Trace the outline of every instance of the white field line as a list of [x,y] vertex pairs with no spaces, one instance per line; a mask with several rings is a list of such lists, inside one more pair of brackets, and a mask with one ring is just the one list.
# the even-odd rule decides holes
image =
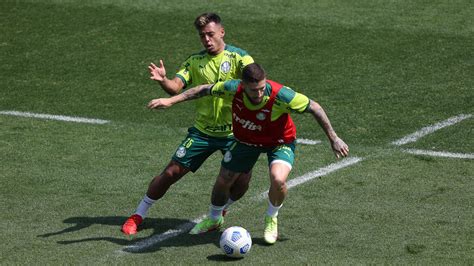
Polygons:
[[474,159],[474,154],[455,153],[447,152],[432,151],[428,150],[410,149],[404,149],[403,151],[411,154],[420,155],[425,155],[439,157],[455,158],[466,159]]
[[445,127],[447,127],[455,124],[461,122],[461,121],[472,117],[472,115],[470,114],[460,114],[460,115],[453,117],[435,124],[423,128],[418,131],[417,131],[398,140],[392,142],[393,145],[397,145],[398,146],[417,141],[418,139],[436,131]]
[[322,141],[318,140],[313,140],[301,138],[297,138],[299,139],[296,139],[296,143],[301,144],[314,145],[322,143]]
[[82,123],[97,124],[105,124],[111,122],[107,120],[95,119],[79,117],[75,117],[59,115],[42,114],[36,113],[23,112],[13,111],[0,111],[0,114],[5,115],[17,116],[31,118],[37,118],[41,119],[54,120],[70,122]]
[[[341,161],[331,164],[325,167],[319,169],[312,172],[307,173],[303,175],[287,181],[287,188],[289,189],[307,182],[315,178],[321,177],[329,174],[340,169],[344,168],[357,163],[363,160],[363,158],[355,157],[351,157]],[[268,197],[268,190],[259,195],[257,199],[260,200],[264,199]]]
[[[132,245],[126,246],[117,252],[139,252],[147,249],[163,241],[189,231],[196,224],[203,220],[207,215],[204,215],[198,218],[197,218],[190,222],[179,225],[176,229],[172,229],[165,232],[161,234],[152,236],[148,238],[138,242]],[[352,158],[348,158],[336,163],[331,164],[318,170],[305,174],[299,177],[293,179],[287,182],[288,189],[304,183],[313,179],[319,177],[326,175],[338,170],[360,162],[363,158],[354,157]],[[261,194],[254,199],[261,200],[267,197],[268,191]]]

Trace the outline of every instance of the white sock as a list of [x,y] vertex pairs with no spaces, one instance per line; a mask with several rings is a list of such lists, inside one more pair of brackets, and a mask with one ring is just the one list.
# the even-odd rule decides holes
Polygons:
[[139,204],[135,213],[136,214],[140,215],[143,219],[146,217],[148,210],[148,209],[157,201],[150,198],[146,195],[145,195],[141,202]]
[[224,206],[215,206],[211,204],[209,209],[209,218],[211,218],[213,220],[218,220],[221,216],[222,218],[222,212],[224,208]]
[[229,198],[225,206],[224,205],[224,210],[228,210],[229,208],[235,201]]
[[267,212],[267,215],[271,217],[276,217],[278,214],[279,209],[282,207],[282,203],[280,206],[273,206],[271,202],[269,201]]

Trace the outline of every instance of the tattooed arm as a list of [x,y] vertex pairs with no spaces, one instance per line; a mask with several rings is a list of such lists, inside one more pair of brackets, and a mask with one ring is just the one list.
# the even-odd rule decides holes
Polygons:
[[321,106],[316,102],[311,99],[309,105],[306,111],[312,114],[316,121],[317,121],[324,131],[331,143],[331,146],[337,158],[344,157],[348,156],[349,150],[348,145],[344,141],[338,137],[331,124],[325,112]]
[[214,84],[207,84],[203,85],[200,85],[192,88],[182,93],[169,98],[160,98],[151,100],[148,105],[148,108],[153,109],[161,109],[168,108],[178,103],[185,101],[196,99],[210,94],[211,89]]

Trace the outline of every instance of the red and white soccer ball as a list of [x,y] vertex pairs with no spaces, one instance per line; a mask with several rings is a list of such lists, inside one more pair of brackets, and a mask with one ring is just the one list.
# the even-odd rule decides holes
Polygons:
[[220,240],[220,246],[225,255],[229,257],[235,258],[239,258],[243,257],[248,254],[251,248],[252,244],[252,240],[250,235],[248,231],[241,227],[237,226],[233,226],[226,229],[222,234]]

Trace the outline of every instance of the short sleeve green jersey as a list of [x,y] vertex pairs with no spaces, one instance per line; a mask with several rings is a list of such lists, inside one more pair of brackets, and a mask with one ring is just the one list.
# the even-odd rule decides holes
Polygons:
[[[287,86],[283,86],[277,95],[272,110],[271,121],[276,121],[283,113],[303,113],[307,109],[310,102],[308,97],[300,93],[296,92]],[[239,85],[241,81],[239,80],[231,80],[224,82],[220,82],[214,85],[211,90],[211,95],[219,98],[232,100],[237,91]],[[244,92],[243,94],[244,106],[250,110],[256,110],[263,107],[269,99],[272,90],[271,85],[267,82],[263,101],[257,105],[252,104]]]
[[[199,53],[191,55],[181,66],[175,75],[182,80],[186,88],[204,84],[212,84],[223,81],[240,78],[243,68],[247,65],[254,62],[253,58],[245,51],[236,47],[227,44],[223,52],[214,56],[208,54],[205,50]],[[200,131],[208,135],[215,137],[226,137],[232,134],[232,124],[231,101],[224,99],[212,97],[203,97],[196,100],[196,111],[197,115],[194,126]]]

